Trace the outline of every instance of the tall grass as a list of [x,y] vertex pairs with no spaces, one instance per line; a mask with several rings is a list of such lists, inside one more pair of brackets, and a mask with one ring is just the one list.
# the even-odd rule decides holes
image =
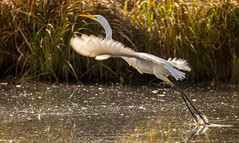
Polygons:
[[161,0],[155,1],[150,0],[132,1],[119,1],[85,0],[81,1],[75,0],[19,0],[11,1],[5,0],[0,2],[0,61],[1,75],[13,75],[18,77],[23,80],[86,80],[84,81],[93,80],[104,81],[109,79],[123,82],[127,77],[127,80],[134,80],[138,73],[121,60],[110,60],[99,62],[76,54],[69,45],[70,38],[75,34],[79,35],[82,33],[100,35],[105,36],[103,29],[99,24],[92,20],[79,17],[78,15],[82,13],[87,14],[100,14],[105,16],[109,21],[113,30],[113,38],[138,51],[147,52],[166,58],[173,57],[183,58],[188,60],[193,70],[190,74],[190,79],[198,81],[203,79],[212,80],[224,80],[239,81],[239,4],[236,0],[224,1],[225,0],[217,1],[212,0],[202,1],[166,1]]
[[204,1],[197,0],[191,1],[168,1],[166,2],[162,0],[156,1],[148,0],[145,0],[134,3],[125,3],[124,10],[124,15],[125,19],[129,19],[138,28],[145,31],[149,37],[146,41],[154,44],[146,44],[146,50],[156,54],[168,57],[169,55],[183,58],[188,60],[193,70],[190,77],[197,80],[203,79],[216,80],[228,80],[239,81],[238,63],[239,57],[239,2],[235,0],[225,1],[227,0],[216,1],[212,0]]
[[20,76],[23,79],[34,79],[38,80],[42,78],[50,80],[54,77],[54,79],[58,79],[58,77],[64,75],[67,80],[69,72],[77,78],[77,76],[70,62],[72,58],[71,51],[66,44],[69,40],[72,35],[71,29],[73,24],[69,22],[69,18],[71,15],[71,4],[65,4],[65,1],[61,0],[59,1],[49,0],[45,1],[25,0],[18,0],[14,1],[7,5],[2,4],[2,9],[1,22],[2,26],[0,39],[2,44],[0,48],[1,49],[1,53],[8,52],[9,56],[13,54],[15,59],[8,60],[3,57],[3,63],[7,63],[6,67],[11,64],[11,66],[5,71],[15,71],[15,74]]
[[[111,63],[110,61],[97,62],[93,59],[83,57],[75,53],[69,45],[70,38],[75,34],[80,35],[81,33],[101,35],[104,35],[103,28],[98,24],[88,19],[86,21],[77,15],[85,13],[108,15],[112,18],[117,16],[110,14],[110,9],[102,5],[100,1],[82,0],[84,1],[72,0],[47,0],[43,1],[35,0],[21,0],[9,1],[5,0],[0,2],[1,15],[0,16],[0,43],[0,61],[1,75],[13,75],[23,80],[51,80],[55,81],[82,80],[95,80],[100,81],[108,79],[113,79],[121,77],[116,73],[120,73],[120,62],[115,61]],[[114,64],[116,62],[119,64]]]

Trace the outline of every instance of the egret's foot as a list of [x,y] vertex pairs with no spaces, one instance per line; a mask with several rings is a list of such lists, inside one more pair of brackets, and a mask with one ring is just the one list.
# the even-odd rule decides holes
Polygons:
[[201,114],[201,116],[204,122],[204,124],[209,124],[209,120],[208,119],[205,115]]
[[204,115],[200,113],[199,115],[195,115],[196,119],[195,119],[198,125],[205,125],[209,124],[209,122],[208,118]]

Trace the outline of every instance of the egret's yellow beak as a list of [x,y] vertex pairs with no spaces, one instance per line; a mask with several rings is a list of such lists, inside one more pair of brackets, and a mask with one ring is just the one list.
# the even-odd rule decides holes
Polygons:
[[96,16],[92,15],[86,15],[80,14],[79,16],[90,18],[94,18]]

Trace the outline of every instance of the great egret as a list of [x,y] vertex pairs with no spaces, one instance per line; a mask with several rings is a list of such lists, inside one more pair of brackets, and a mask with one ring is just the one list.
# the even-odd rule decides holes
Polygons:
[[97,60],[104,60],[113,57],[120,57],[124,59],[129,65],[135,67],[142,75],[143,73],[154,74],[158,78],[171,85],[177,89],[180,93],[185,104],[196,122],[201,125],[208,124],[208,120],[206,116],[199,112],[192,103],[183,91],[171,82],[168,78],[169,75],[173,76],[177,80],[181,80],[185,78],[185,73],[178,70],[190,71],[192,69],[188,65],[187,61],[182,59],[177,59],[175,58],[166,60],[153,55],[152,54],[137,52],[129,48],[124,46],[123,44],[112,39],[112,30],[107,20],[103,16],[99,15],[81,15],[79,16],[90,18],[100,23],[103,27],[106,33],[106,37],[105,39],[98,37],[92,36],[94,35],[89,36],[84,34],[80,37],[76,36],[71,38],[70,44],[75,51],[81,55],[94,58]]

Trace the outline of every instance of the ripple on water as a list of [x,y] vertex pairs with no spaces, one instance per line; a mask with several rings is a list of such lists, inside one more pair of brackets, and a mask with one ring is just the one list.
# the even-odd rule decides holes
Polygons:
[[239,113],[239,92],[237,88],[233,88],[199,87],[190,87],[185,90],[194,103],[209,119],[213,124],[209,126],[200,128],[195,125],[182,100],[178,93],[173,90],[175,89],[150,86],[132,86],[112,85],[110,86],[97,84],[93,85],[75,84],[76,85],[64,84],[44,84],[40,83],[34,84],[27,83],[25,84],[16,84],[5,82],[0,82],[0,105],[0,134],[1,136],[0,141],[7,142],[31,142],[36,140],[40,142],[76,142],[80,141],[85,142],[182,142],[193,139],[197,142],[235,142],[239,140],[238,134],[239,132],[239,121],[238,117]]

